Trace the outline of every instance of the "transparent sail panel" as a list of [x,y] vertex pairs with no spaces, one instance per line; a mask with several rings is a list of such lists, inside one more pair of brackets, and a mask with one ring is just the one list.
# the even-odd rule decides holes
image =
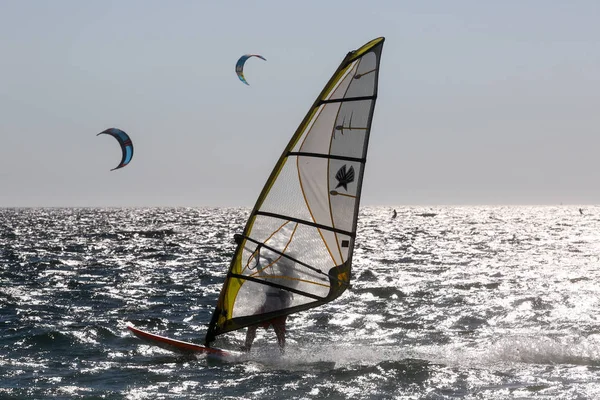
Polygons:
[[361,158],[363,155],[368,135],[370,117],[373,100],[366,100],[362,101],[342,102],[335,122],[332,136],[331,145],[329,152],[332,155]]
[[[294,266],[289,272],[302,273],[302,279],[312,276],[327,280],[327,274],[330,269],[336,266],[336,261],[332,254],[332,247],[323,239],[321,231],[315,227],[268,216],[257,216],[250,235],[251,240],[246,241],[241,260],[242,264],[241,270],[243,275],[249,275],[261,278],[256,272],[259,264],[265,266],[266,260],[273,260],[283,254],[301,263]],[[277,253],[272,254],[273,250]]]
[[303,140],[299,145],[297,151],[324,154],[329,154],[329,150],[334,126],[337,119],[341,103],[332,103],[320,107],[315,120],[308,132],[303,136]]
[[356,71],[359,61],[355,61],[349,65],[339,84],[326,96],[325,95],[324,100],[337,99],[345,97],[356,73]]
[[331,99],[349,98],[367,96],[371,96],[375,93],[375,89],[378,55],[374,52],[369,52],[363,56],[360,60],[355,61],[350,73],[344,80],[344,84],[339,86],[330,97]]
[[265,199],[260,209],[262,211],[278,214],[309,221],[312,220],[309,210],[306,206],[298,175],[298,170],[295,157],[289,157],[286,161],[277,179]]

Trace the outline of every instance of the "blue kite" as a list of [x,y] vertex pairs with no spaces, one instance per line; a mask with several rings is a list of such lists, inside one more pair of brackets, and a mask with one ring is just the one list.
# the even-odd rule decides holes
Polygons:
[[243,74],[243,71],[245,63],[248,59],[252,57],[256,57],[266,61],[266,60],[263,56],[256,54],[247,54],[242,56],[238,59],[238,60],[236,64],[235,70],[238,77],[241,81],[247,85],[249,85],[249,84],[246,80]]
[[119,143],[121,147],[122,151],[122,157],[121,161],[117,167],[110,170],[112,171],[124,167],[129,164],[132,159],[133,155],[133,145],[131,140],[128,134],[121,130],[116,128],[109,128],[97,134],[97,136],[103,134],[107,134],[113,136]]

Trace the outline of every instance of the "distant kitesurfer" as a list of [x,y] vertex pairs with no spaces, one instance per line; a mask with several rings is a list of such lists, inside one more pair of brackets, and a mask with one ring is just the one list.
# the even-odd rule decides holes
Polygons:
[[397,217],[397,213],[395,209],[393,211],[392,219],[396,218]]
[[581,208],[579,208],[579,211],[582,216],[583,214],[583,209]]

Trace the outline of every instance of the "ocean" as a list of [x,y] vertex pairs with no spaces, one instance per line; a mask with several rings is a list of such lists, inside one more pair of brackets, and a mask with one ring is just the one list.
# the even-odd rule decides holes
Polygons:
[[[252,352],[235,362],[219,362],[202,357],[185,357],[145,344],[127,331],[127,324],[177,339],[201,343],[234,249],[233,234],[242,232],[249,208],[0,208],[0,399],[527,399],[600,399],[600,206],[558,206],[483,206],[395,207],[398,217],[392,218],[392,207],[361,207],[354,259],[352,287],[332,303],[288,317],[287,352],[280,356],[273,330],[259,330]],[[244,330],[220,336],[214,346],[238,350],[246,334]]]

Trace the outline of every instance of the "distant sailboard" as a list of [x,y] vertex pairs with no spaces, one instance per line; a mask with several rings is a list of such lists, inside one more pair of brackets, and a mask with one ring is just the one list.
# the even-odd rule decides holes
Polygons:
[[[260,194],[242,233],[235,235],[237,247],[233,256],[205,337],[205,347],[197,348],[203,352],[220,335],[325,304],[337,298],[350,286],[352,258],[356,234],[362,185],[372,119],[376,101],[380,61],[384,38],[378,38],[347,54],[308,112],[281,155]],[[265,307],[267,300],[275,292],[289,301],[279,302],[279,307]],[[160,338],[157,345],[173,345],[165,338]],[[146,339],[150,336],[138,330],[137,336]]]
[[118,142],[120,146],[122,151],[122,155],[120,163],[114,168],[110,171],[125,167],[132,160],[133,154],[133,144],[128,134],[123,131],[123,130],[115,128],[109,128],[97,134],[97,136],[102,134],[106,134],[111,136],[115,138]]

